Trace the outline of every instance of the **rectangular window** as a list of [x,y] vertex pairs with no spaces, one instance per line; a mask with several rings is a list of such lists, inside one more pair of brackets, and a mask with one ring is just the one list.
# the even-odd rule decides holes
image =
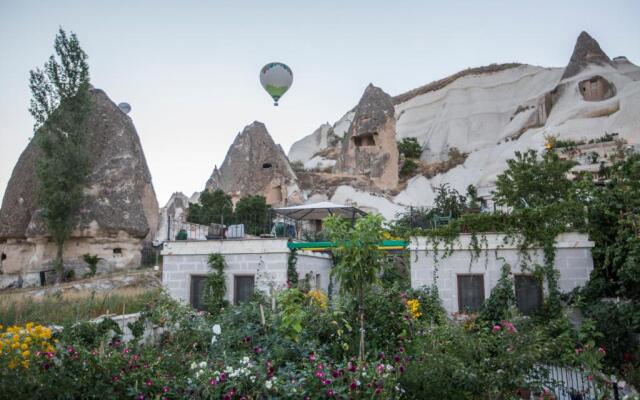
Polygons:
[[316,274],[315,277],[315,288],[317,289],[321,289],[321,276],[320,274]]
[[523,315],[531,315],[538,311],[542,304],[543,296],[541,282],[533,276],[529,275],[515,275],[514,279],[517,307]]
[[466,274],[457,276],[458,298],[458,308],[460,312],[475,312],[479,310],[485,298],[484,287],[484,278],[482,274]]
[[250,299],[254,292],[254,282],[255,280],[253,275],[246,275],[244,276],[234,276],[234,304],[238,304],[242,302],[246,301]]
[[198,310],[204,310],[204,304],[203,300],[204,296],[204,291],[206,279],[206,276],[198,276],[192,275],[190,278],[190,303],[192,307]]

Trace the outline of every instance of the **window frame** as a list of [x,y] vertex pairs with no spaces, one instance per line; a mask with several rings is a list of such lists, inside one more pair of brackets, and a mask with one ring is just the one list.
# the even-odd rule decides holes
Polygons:
[[456,274],[457,296],[458,308],[458,312],[466,314],[468,308],[463,307],[462,302],[461,294],[462,292],[460,286],[461,280],[458,278],[463,277],[475,276],[481,278],[482,286],[482,300],[477,310],[471,310],[471,312],[477,312],[482,304],[486,299],[484,273],[463,273],[459,274]]
[[253,279],[253,288],[254,292],[256,287],[255,283],[255,277],[256,275],[251,273],[247,273],[245,274],[241,273],[239,274],[234,274],[233,277],[233,303],[234,305],[238,305],[238,279],[236,278],[248,277],[252,277]]
[[[203,274],[190,274],[189,277],[189,304],[192,308],[197,309],[195,306],[194,301],[194,297],[195,295],[194,290],[194,286],[195,280],[202,279],[206,281],[207,275]],[[203,305],[201,300],[201,305]]]
[[[537,279],[534,275],[525,273],[518,273],[513,275],[513,280],[514,294],[516,301],[516,307],[521,314],[527,316],[535,314],[543,306],[544,300],[544,288],[543,282]],[[519,277],[524,277],[534,279],[538,285],[538,290],[539,300],[540,300],[536,310],[530,313],[526,314],[520,309],[520,305],[518,300],[518,296],[517,283]]]

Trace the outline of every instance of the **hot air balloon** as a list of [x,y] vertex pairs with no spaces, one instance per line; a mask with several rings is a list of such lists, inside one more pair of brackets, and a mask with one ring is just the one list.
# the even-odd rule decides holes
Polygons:
[[274,106],[278,106],[278,101],[291,86],[293,79],[292,71],[287,65],[277,62],[273,62],[265,65],[260,72],[260,82],[269,95],[274,99]]

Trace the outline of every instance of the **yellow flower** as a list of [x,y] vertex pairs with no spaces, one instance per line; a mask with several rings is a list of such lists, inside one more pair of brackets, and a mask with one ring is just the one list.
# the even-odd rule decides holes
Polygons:
[[30,322],[25,325],[26,331],[27,329],[29,331],[33,329],[34,323],[32,322]]
[[19,349],[21,347],[19,343],[15,342],[11,345],[12,350],[13,349]]
[[28,369],[29,367],[29,360],[23,360],[21,363],[23,368]]
[[419,300],[415,299],[407,300],[407,304],[410,314],[414,320],[418,318],[423,315],[422,314],[420,310],[420,304]]
[[326,295],[322,291],[318,289],[314,289],[309,291],[306,296],[309,298],[311,303],[316,305],[317,306],[322,309],[327,309],[328,305],[328,299]]
[[23,359],[24,358],[28,358],[30,354],[30,351],[28,350],[26,350],[22,352]]
[[28,344],[24,343],[20,346],[21,350],[25,351],[29,349],[29,348]]

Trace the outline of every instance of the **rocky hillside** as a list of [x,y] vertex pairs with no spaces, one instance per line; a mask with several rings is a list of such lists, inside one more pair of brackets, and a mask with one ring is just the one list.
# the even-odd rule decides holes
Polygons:
[[[90,159],[90,172],[83,202],[74,224],[74,229],[65,249],[66,262],[69,268],[86,266],[81,255],[88,253],[97,255],[101,258],[100,267],[106,269],[140,266],[140,251],[145,243],[150,242],[157,228],[159,214],[158,205],[150,174],[138,135],[130,117],[121,111],[101,89],[90,89],[91,107],[87,142]],[[37,182],[35,168],[39,150],[33,139],[21,155],[12,173],[0,210],[0,252],[2,256],[0,263],[0,287],[11,283],[21,275],[27,286],[40,280],[39,272],[48,269],[55,254],[55,246],[49,242],[45,222],[37,205]]]
[[[351,143],[348,134],[358,108],[347,111],[334,125],[324,124],[310,135],[293,144],[287,157],[308,171],[297,171],[306,201],[329,199],[335,202],[355,204],[366,209],[376,210],[389,218],[407,206],[433,205],[435,187],[446,182],[463,193],[468,184],[478,185],[481,195],[488,195],[493,187],[496,176],[504,170],[507,159],[513,157],[514,152],[529,149],[542,150],[548,137],[554,136],[560,140],[592,140],[609,133],[618,133],[617,137],[632,146],[640,144],[640,68],[623,57],[609,58],[592,37],[583,31],[578,38],[566,68],[547,68],[523,64],[507,64],[469,69],[400,95],[393,97],[396,139],[415,137],[422,148],[420,171],[438,170],[436,175],[419,173],[391,190],[380,186],[363,184],[361,179],[338,179],[342,173],[335,165],[343,146]],[[458,162],[448,162],[452,154],[463,155]],[[449,165],[450,169],[429,167]],[[304,178],[304,174],[312,174],[314,179]],[[325,193],[319,193],[318,187],[325,187]],[[304,181],[314,182],[311,186]]]

